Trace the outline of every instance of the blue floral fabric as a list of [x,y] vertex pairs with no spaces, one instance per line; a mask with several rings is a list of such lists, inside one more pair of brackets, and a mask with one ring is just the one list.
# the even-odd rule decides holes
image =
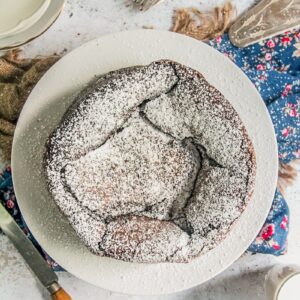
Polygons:
[[[284,163],[300,158],[300,31],[293,31],[253,45],[242,49],[234,46],[230,43],[227,35],[219,37],[209,42],[210,45],[221,52],[239,66],[251,80],[260,93],[268,109],[273,122],[277,138],[279,154],[279,160]],[[286,202],[281,193],[276,190],[272,207],[265,223],[259,234],[250,246],[248,250],[254,252],[267,253],[277,255],[283,254],[286,250],[286,244],[289,225],[289,210]],[[20,212],[15,198],[11,176],[11,170],[9,166],[0,174],[0,200],[14,218],[25,233],[52,267],[55,270],[62,270],[41,248],[35,240],[25,223]]]
[[[300,158],[300,30],[296,31],[290,31],[283,34],[245,48],[238,48],[232,45],[227,35],[221,36],[209,42],[210,45],[221,52],[239,66],[254,84],[261,95],[269,111],[275,130],[278,146],[279,160],[283,163],[287,163]],[[283,254],[286,250],[286,245],[289,223],[289,210],[286,202],[279,190],[276,190],[271,210],[265,224],[257,237],[249,248],[249,251],[278,255]]]

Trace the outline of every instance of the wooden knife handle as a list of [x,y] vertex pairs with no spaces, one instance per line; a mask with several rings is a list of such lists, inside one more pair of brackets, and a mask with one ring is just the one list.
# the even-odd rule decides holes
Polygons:
[[59,289],[59,290],[52,294],[52,299],[55,300],[72,300],[72,299],[68,293],[62,288]]

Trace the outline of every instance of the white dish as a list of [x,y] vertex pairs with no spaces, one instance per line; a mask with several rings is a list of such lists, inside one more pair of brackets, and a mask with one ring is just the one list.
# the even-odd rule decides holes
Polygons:
[[[61,59],[48,71],[35,87],[26,103],[19,119],[14,139],[12,161],[14,187],[22,213],[30,229],[43,248],[65,269],[76,276],[98,286],[117,292],[133,294],[162,294],[181,291],[199,284],[213,277],[233,263],[248,247],[255,238],[264,222],[271,206],[275,190],[277,177],[277,148],[274,130],[267,110],[260,96],[248,78],[227,58],[207,45],[189,37],[169,32],[149,30],[129,31],[107,36],[88,42]],[[226,239],[214,249],[188,264],[144,264],[128,263],[108,258],[97,257],[89,252],[81,242],[55,204],[47,190],[42,161],[45,143],[49,135],[58,124],[63,114],[72,100],[72,96],[96,75],[124,67],[149,63],[162,58],[172,59],[191,67],[203,73],[207,80],[224,94],[240,115],[253,141],[257,157],[257,171],[255,191],[248,206]]]
[[32,0],[22,1],[22,4],[17,0],[4,0],[0,2],[0,10],[3,14],[0,13],[2,27],[0,30],[0,49],[9,49],[26,43],[43,33],[46,29],[52,25],[62,10],[65,0],[42,0],[36,1]]

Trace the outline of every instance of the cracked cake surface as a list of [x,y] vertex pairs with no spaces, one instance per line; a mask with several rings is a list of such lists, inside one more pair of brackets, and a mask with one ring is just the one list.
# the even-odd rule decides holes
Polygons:
[[84,243],[93,253],[126,261],[146,263],[167,262],[187,262],[213,248],[224,239],[245,208],[253,192],[256,166],[254,149],[242,121],[232,106],[217,89],[211,86],[199,72],[173,61],[161,60],[146,66],[137,66],[114,71],[101,76],[89,84],[75,99],[58,126],[48,139],[45,155],[45,171],[49,188],[54,200]]

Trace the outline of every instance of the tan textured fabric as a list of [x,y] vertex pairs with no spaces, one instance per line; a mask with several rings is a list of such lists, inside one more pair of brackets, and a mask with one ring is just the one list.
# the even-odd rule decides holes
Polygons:
[[216,7],[213,11],[206,13],[201,12],[196,8],[184,8],[176,10],[173,19],[173,24],[171,30],[172,31],[190,36],[199,40],[208,40],[214,38],[223,34],[229,27],[231,23],[234,13],[234,9],[231,3],[227,2],[221,7]]
[[13,135],[15,127],[18,117],[25,102],[34,86],[47,70],[51,66],[60,58],[55,55],[48,57],[40,57],[33,59],[23,59],[19,57],[20,51],[18,50],[13,50],[8,52],[5,56],[0,58],[0,147],[3,153],[5,160],[9,160],[10,158]]
[[297,172],[295,167],[297,163],[298,165],[299,163],[300,162],[296,160],[288,164],[279,163],[279,168],[278,185],[277,183],[278,188],[283,195],[287,187],[293,185],[294,182],[297,176]]
[[3,155],[6,160],[9,160],[11,155],[11,151],[13,138],[12,136],[8,136],[1,133],[0,134],[0,147]]

